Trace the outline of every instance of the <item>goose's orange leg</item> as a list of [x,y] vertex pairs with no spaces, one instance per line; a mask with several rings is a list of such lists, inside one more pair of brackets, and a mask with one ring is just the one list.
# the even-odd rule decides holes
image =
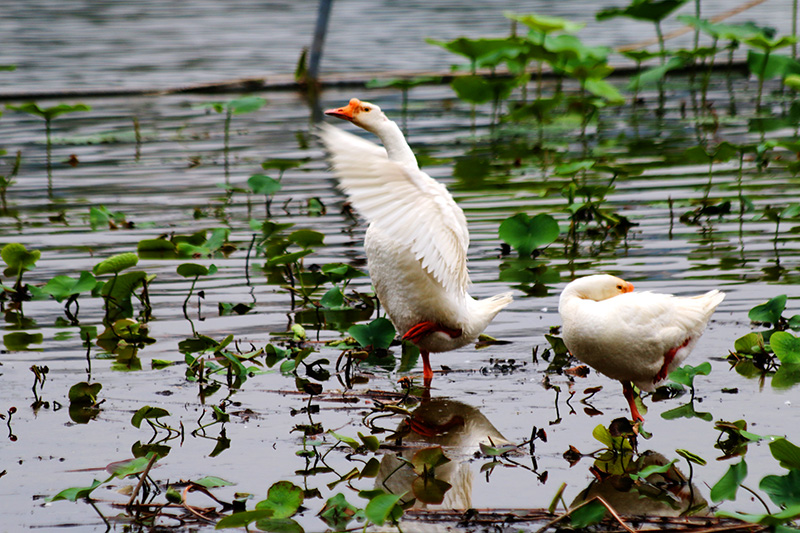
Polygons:
[[431,333],[436,332],[442,332],[447,334],[452,338],[458,338],[462,333],[462,328],[455,329],[446,327],[431,321],[423,321],[415,325],[406,332],[403,337],[404,340],[409,340],[417,345],[421,339]]
[[429,352],[427,351],[419,350],[423,361],[423,376],[425,383],[430,383],[433,377],[433,371],[429,359]]
[[628,403],[631,413],[634,422],[644,422],[644,418],[639,412],[635,402],[635,394],[631,382],[624,381],[620,383],[622,383],[623,389],[623,393]]

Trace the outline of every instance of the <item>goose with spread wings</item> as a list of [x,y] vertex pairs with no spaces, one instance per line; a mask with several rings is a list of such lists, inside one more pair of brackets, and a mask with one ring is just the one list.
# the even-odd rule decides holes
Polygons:
[[499,312],[513,300],[509,292],[477,301],[468,294],[470,282],[467,266],[469,236],[465,215],[445,187],[421,170],[398,125],[387,118],[378,106],[352,98],[347,106],[326,111],[327,115],[346,120],[378,136],[383,147],[327,124],[321,124],[318,134],[329,153],[332,169],[356,210],[369,221],[364,243],[371,280],[379,300],[399,334],[419,347],[423,361],[423,376],[428,384],[433,376],[428,354],[453,350],[473,342]]

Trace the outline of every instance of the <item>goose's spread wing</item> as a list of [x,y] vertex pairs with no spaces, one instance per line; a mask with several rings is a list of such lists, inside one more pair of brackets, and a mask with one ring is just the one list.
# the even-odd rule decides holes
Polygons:
[[464,214],[445,187],[417,168],[411,169],[389,160],[384,149],[373,143],[324,123],[318,130],[318,134],[328,150],[333,169],[354,207],[366,218],[395,240],[409,247],[425,269],[448,291],[466,291],[469,281],[466,260],[469,237]]

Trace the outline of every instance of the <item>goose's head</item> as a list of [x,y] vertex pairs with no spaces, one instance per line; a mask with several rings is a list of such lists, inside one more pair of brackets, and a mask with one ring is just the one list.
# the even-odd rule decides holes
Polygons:
[[605,300],[621,294],[632,292],[634,288],[633,284],[614,276],[602,274],[600,275],[592,275],[580,278],[568,284],[564,290],[564,294],[569,294],[579,298],[597,301]]
[[347,106],[326,110],[324,114],[349,121],[368,131],[375,133],[382,123],[389,121],[378,106],[368,102],[364,102],[352,97]]

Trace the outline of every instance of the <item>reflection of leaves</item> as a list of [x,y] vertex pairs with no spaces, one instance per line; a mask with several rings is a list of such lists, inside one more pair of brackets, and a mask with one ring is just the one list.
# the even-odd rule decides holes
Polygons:
[[800,363],[783,363],[772,378],[771,383],[772,387],[776,389],[787,389],[792,387],[800,382]]
[[663,419],[670,420],[681,418],[699,418],[709,422],[713,420],[713,414],[706,412],[696,412],[692,402],[691,402],[665,412],[661,414]]

